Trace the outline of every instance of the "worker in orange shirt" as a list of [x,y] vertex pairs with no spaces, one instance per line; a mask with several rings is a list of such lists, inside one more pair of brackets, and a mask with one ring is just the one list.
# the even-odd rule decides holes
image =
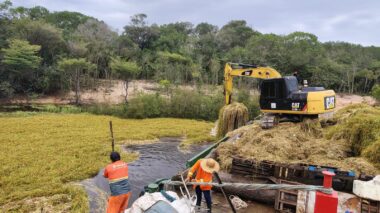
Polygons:
[[[211,158],[206,158],[208,159],[201,159],[197,161],[189,171],[188,174],[186,181],[188,181],[192,179],[194,173],[196,173],[195,180],[195,182],[201,182],[210,183],[212,182],[213,172],[218,172],[220,168],[219,164],[215,160]],[[211,190],[212,186],[210,185],[197,185],[199,186],[194,186],[196,193],[197,199],[196,204],[198,209],[200,209],[202,197],[202,193],[204,195],[208,209],[207,212],[211,213],[211,207],[212,203],[211,196]]]
[[120,160],[120,154],[117,152],[111,152],[110,157],[112,163],[106,166],[104,173],[104,177],[108,178],[111,194],[108,201],[107,209],[107,213],[120,213],[125,211],[128,206],[128,202],[131,195],[131,189],[130,184],[128,178],[128,164]]

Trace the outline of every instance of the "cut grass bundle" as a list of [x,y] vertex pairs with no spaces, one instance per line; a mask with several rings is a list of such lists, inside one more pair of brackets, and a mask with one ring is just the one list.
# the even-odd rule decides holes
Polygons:
[[321,128],[317,121],[306,120],[304,123],[281,123],[273,129],[266,130],[262,130],[258,124],[247,125],[227,134],[232,137],[236,135],[240,135],[238,139],[233,143],[229,142],[224,143],[219,146],[217,151],[222,168],[226,169],[230,168],[232,156],[240,156],[248,159],[265,160],[269,160],[282,163],[305,163],[336,167],[346,170],[354,170],[357,174],[362,173],[375,175],[380,173],[380,142],[379,138],[380,120],[380,109],[364,105],[359,106],[350,106],[339,111],[336,118],[339,122],[334,126],[325,128]]
[[[337,125],[331,127],[327,134],[327,139],[342,139],[346,141],[346,143],[350,145],[352,151],[355,156],[362,156],[364,150],[371,146],[374,142],[380,140],[380,108],[367,105],[363,104],[356,104],[343,109],[338,112],[335,117],[338,121]],[[370,160],[376,159],[380,159],[380,155],[368,157],[370,156],[366,155]],[[380,152],[376,150],[372,151],[367,150],[367,153],[380,154]],[[376,163],[379,161],[374,161],[372,162]],[[375,145],[372,147],[376,147]]]
[[[125,140],[152,140],[157,138],[169,136],[176,137],[184,137],[187,143],[191,143],[214,140],[209,133],[214,123],[192,120],[167,118],[138,120],[134,119],[123,119],[107,116],[99,116],[87,114],[59,114],[43,113],[31,115],[27,113],[23,116],[18,113],[9,113],[2,117],[0,112],[0,148],[1,152],[0,159],[0,212],[9,212],[11,208],[15,211],[28,212],[38,210],[33,207],[38,208],[39,204],[28,206],[30,199],[39,203],[44,203],[46,198],[51,198],[54,203],[62,201],[63,207],[71,212],[88,212],[88,202],[85,193],[72,183],[95,176],[99,170],[109,163],[109,154],[111,149],[109,131],[109,120],[113,120],[114,133],[117,145],[121,145]],[[128,161],[132,160],[137,156],[132,154],[123,154],[122,159]],[[55,208],[51,212],[60,212],[58,205],[51,205]],[[121,151],[119,146],[115,146],[116,150]],[[53,195],[63,195],[58,198]],[[67,201],[68,207],[63,204]]]
[[239,103],[232,103],[221,108],[219,113],[218,126],[217,136],[222,137],[227,133],[240,127],[245,125],[248,121],[249,118],[248,111],[247,107],[243,104]]
[[300,126],[301,130],[313,136],[318,138],[322,137],[322,128],[321,124],[318,119],[305,119],[301,122]]

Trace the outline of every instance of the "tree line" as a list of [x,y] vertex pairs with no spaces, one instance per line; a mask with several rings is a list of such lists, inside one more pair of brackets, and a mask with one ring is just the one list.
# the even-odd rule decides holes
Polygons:
[[99,79],[123,79],[127,87],[130,79],[145,79],[154,80],[163,84],[207,84],[218,85],[223,82],[223,66],[228,61],[270,66],[289,76],[296,71],[302,79],[308,79],[311,85],[322,86],[346,93],[369,93],[380,81],[380,47],[373,46],[365,47],[345,42],[320,42],[315,35],[304,32],[295,32],[287,35],[263,34],[249,27],[245,20],[233,20],[220,28],[205,22],[194,25],[188,22],[178,22],[160,25],[148,23],[146,14],[133,15],[120,34],[114,31],[104,22],[77,12],[64,11],[54,12],[39,6],[31,8],[13,7],[11,1],[5,0],[0,6],[0,97],[11,97],[17,94],[53,94],[71,89],[75,91],[78,103],[81,88],[95,88]]

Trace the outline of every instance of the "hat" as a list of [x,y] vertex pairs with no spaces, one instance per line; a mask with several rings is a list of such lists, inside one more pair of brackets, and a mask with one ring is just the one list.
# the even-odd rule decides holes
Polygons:
[[207,158],[202,160],[200,166],[201,164],[201,167],[204,171],[209,173],[218,172],[220,168],[220,166],[218,162],[211,158]]

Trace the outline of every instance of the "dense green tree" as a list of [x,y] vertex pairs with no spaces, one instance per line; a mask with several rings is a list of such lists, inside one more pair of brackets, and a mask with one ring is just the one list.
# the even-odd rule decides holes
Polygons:
[[74,41],[84,44],[87,50],[87,56],[88,60],[97,66],[96,72],[94,77],[104,77],[109,76],[109,65],[111,58],[116,48],[117,37],[117,33],[111,30],[108,25],[103,22],[98,21],[94,19],[89,19],[84,23],[79,25],[77,29],[74,34]]
[[312,34],[308,33],[300,32],[294,32],[284,37],[284,51],[285,61],[280,68],[282,70],[287,74],[291,74],[297,72],[299,76],[303,79],[309,79],[312,77],[311,68],[318,65],[319,61],[324,53],[322,48],[316,36]]
[[[220,28],[205,22],[194,26],[187,22],[177,22],[160,25],[148,23],[146,14],[135,14],[119,36],[103,22],[80,13],[67,11],[51,12],[44,7],[36,6],[31,8],[21,7],[12,7],[10,0],[0,3],[0,49],[5,50],[14,48],[14,44],[10,45],[7,41],[18,40],[26,40],[32,45],[37,45],[42,48],[32,54],[40,59],[42,63],[36,63],[34,68],[26,69],[22,72],[26,76],[16,75],[14,67],[4,57],[5,51],[0,51],[0,95],[5,96],[14,93],[51,93],[63,90],[77,79],[65,77],[66,72],[60,71],[57,61],[63,58],[83,58],[95,65],[95,68],[81,69],[80,74],[80,88],[95,88],[99,79],[111,79],[113,72],[117,78],[123,79],[123,76],[111,71],[111,59],[114,58],[114,66],[125,62],[129,68],[137,66],[139,71],[132,76],[137,78],[169,81],[173,84],[221,84],[223,80],[223,67],[226,62],[240,62],[272,67],[278,70],[284,75],[290,75],[297,71],[301,79],[309,80],[310,85],[322,86],[341,92],[356,93],[369,93],[374,84],[380,84],[380,47],[372,46],[368,47],[344,42],[320,42],[315,35],[304,32],[296,32],[286,35],[262,34],[254,30],[243,20],[233,20]],[[245,78],[238,78],[239,85],[253,87],[257,85],[255,81]]]
[[123,35],[125,35],[131,39],[131,40],[137,44],[140,49],[151,48],[155,40],[159,39],[159,30],[158,26],[154,25],[150,26],[149,27],[146,21],[147,16],[144,14],[137,14],[133,16],[132,15],[130,24],[124,27],[124,30]]
[[50,14],[49,10],[44,7],[38,6],[34,7],[29,9],[29,17],[33,20],[39,20],[46,19],[46,17]]
[[128,97],[128,93],[129,81],[131,80],[138,75],[141,71],[140,67],[134,62],[131,62],[125,61],[119,58],[113,58],[111,62],[111,71],[115,73],[117,77],[124,80],[125,88],[125,101],[127,102]]
[[278,69],[282,71],[283,64],[285,63],[284,40],[283,36],[279,36],[274,34],[262,34],[264,35],[252,36],[249,40],[246,47],[248,52],[247,51],[248,56],[253,63],[258,65],[271,66]]
[[380,101],[380,84],[377,84],[373,86],[372,90],[371,95],[376,98],[377,101]]
[[218,33],[218,42],[222,51],[225,51],[237,46],[244,47],[249,38],[254,35],[258,35],[259,33],[254,31],[253,29],[248,26],[247,25],[246,21],[242,20],[234,20],[227,23],[229,24],[224,25]]
[[60,12],[56,12],[50,13],[46,16],[45,20],[49,23],[50,23],[63,30],[63,34],[65,39],[69,39],[72,33],[77,29],[79,25],[85,23],[90,17],[77,12],[62,11]]
[[157,50],[173,52],[177,52],[179,53],[181,49],[185,46],[185,44],[188,39],[188,37],[192,31],[192,24],[187,22],[179,22],[177,23],[164,25],[160,26],[159,31],[160,31],[159,38],[155,42],[154,46],[155,46]]
[[9,37],[10,33],[11,33],[9,29],[11,22],[10,14],[9,9],[12,5],[11,1],[7,0],[2,3],[0,3],[0,48],[2,48],[6,45],[6,41]]
[[41,46],[40,55],[43,60],[43,63],[49,65],[53,64],[57,58],[65,52],[67,48],[65,42],[63,38],[62,31],[54,26],[43,21],[44,20],[36,21],[32,21],[28,19],[22,19],[14,21],[13,28],[14,28],[15,36],[29,41],[32,45],[33,44]]
[[177,53],[163,52],[159,52],[157,59],[155,62],[154,67],[156,71],[155,76],[156,80],[166,79],[175,84],[180,84],[190,82],[192,79],[192,73],[199,70],[194,70],[191,58],[185,56]]
[[3,54],[2,65],[3,63],[7,71],[3,70],[1,74],[3,80],[4,78],[14,86],[15,91],[26,93],[30,90],[33,90],[33,81],[39,76],[35,76],[35,70],[40,66],[41,58],[37,54],[41,47],[37,45],[32,45],[24,40],[13,39],[9,41],[9,47],[2,50]]
[[95,66],[83,58],[78,58],[80,59],[61,59],[58,63],[58,69],[65,73],[69,78],[75,90],[75,102],[78,106],[80,103],[81,79],[85,73],[86,71],[90,71],[95,68]]

